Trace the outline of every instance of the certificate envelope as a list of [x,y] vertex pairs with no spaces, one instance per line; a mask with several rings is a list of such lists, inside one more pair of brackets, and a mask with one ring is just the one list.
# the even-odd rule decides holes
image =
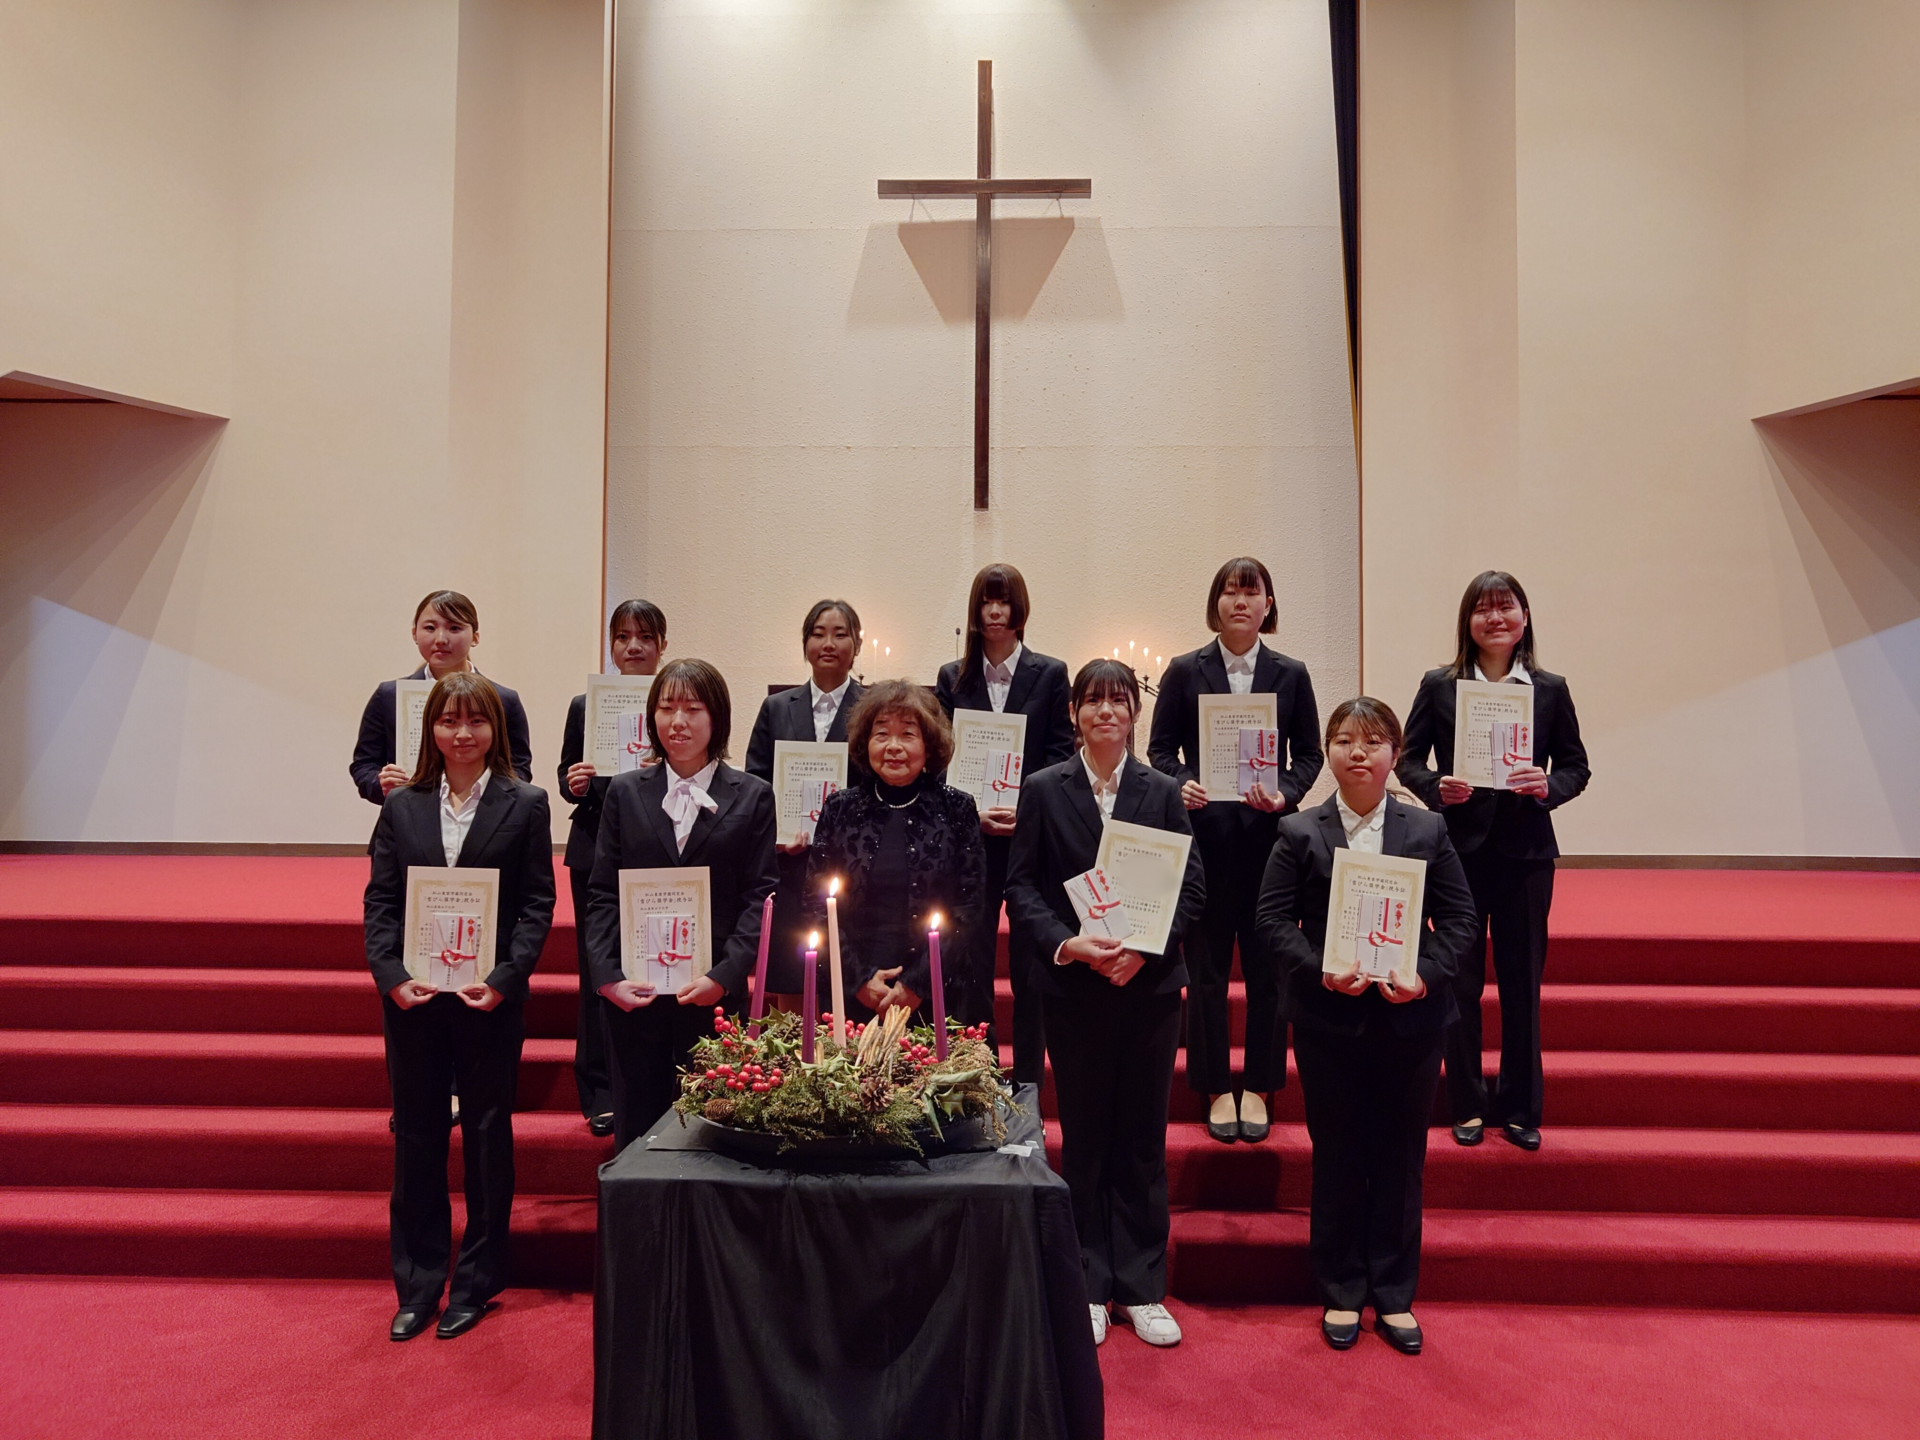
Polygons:
[[429,678],[407,678],[396,681],[395,754],[395,763],[412,773],[417,769],[421,748],[425,705],[435,682]]
[[493,967],[497,943],[499,871],[494,868],[408,866],[401,956],[411,979],[432,985],[432,964],[434,957],[434,915],[439,914],[472,916],[480,919],[476,972],[478,980],[485,981]]
[[661,915],[694,917],[693,957],[687,975],[688,981],[706,975],[712,967],[712,927],[711,882],[708,866],[623,869],[618,874],[622,976],[643,984],[648,983],[647,953],[647,917]]
[[622,773],[621,716],[641,715],[640,736],[645,737],[644,713],[654,676],[588,675],[585,696],[585,731],[584,758],[593,764],[598,775],[611,776]]
[[772,781],[777,805],[777,833],[783,843],[790,843],[790,838],[798,834],[810,842],[817,819],[807,802],[810,782],[830,781],[836,789],[845,789],[848,781],[849,750],[847,742],[822,742],[775,740]]
[[1452,776],[1480,788],[1507,788],[1495,778],[1492,750],[1492,727],[1497,723],[1518,723],[1533,727],[1533,686],[1519,683],[1495,683],[1462,679],[1457,681]]
[[1207,790],[1210,803],[1232,800],[1245,802],[1238,788],[1241,729],[1277,730],[1277,697],[1271,693],[1241,695],[1203,694],[1198,696],[1199,781]]
[[[1334,851],[1326,935],[1323,950],[1323,972],[1345,974],[1383,950],[1401,951],[1390,968],[1397,987],[1412,988],[1416,982],[1419,941],[1423,926],[1422,907],[1426,861],[1415,858],[1373,854],[1342,847]],[[1398,921],[1383,934],[1378,927],[1380,900]]]
[[1122,909],[1133,929],[1128,947],[1143,954],[1164,954],[1181,895],[1192,843],[1192,836],[1145,826],[1110,820],[1106,821],[1094,866],[1111,878],[1122,900]]
[[988,808],[998,803],[988,791],[987,759],[990,751],[1010,751],[1024,754],[1027,725],[1026,714],[960,709],[953,713],[954,750],[946,779],[947,784],[972,796],[980,808]]

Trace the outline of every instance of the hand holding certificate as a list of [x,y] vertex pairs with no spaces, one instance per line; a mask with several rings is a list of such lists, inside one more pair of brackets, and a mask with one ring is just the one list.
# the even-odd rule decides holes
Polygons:
[[653,762],[645,720],[647,703],[653,681],[653,676],[589,675],[586,684],[585,753],[597,773],[610,776],[633,771]]
[[826,797],[847,786],[849,761],[847,742],[774,741],[773,781],[777,810],[777,834],[782,843],[811,844]]
[[[1273,783],[1278,770],[1243,764],[1246,731],[1273,737],[1266,759],[1278,764],[1277,697],[1272,693],[1243,695],[1204,694],[1197,696],[1199,729],[1199,783],[1206,789],[1210,804],[1231,799],[1244,803],[1256,782],[1267,794],[1278,796]],[[1261,754],[1256,739],[1254,756]]]
[[1414,858],[1379,855],[1342,848],[1335,850],[1322,969],[1324,974],[1341,979],[1382,982],[1404,992],[1421,988],[1417,967],[1426,861]]
[[1184,886],[1192,836],[1108,819],[1096,854],[1095,869],[1110,878],[1131,931],[1129,948],[1145,954],[1164,954]]
[[498,869],[409,866],[407,872],[403,935],[405,948],[402,958],[411,980],[437,991],[467,991],[483,985],[493,968],[500,880]]
[[1459,780],[1477,788],[1512,789],[1512,771],[1533,766],[1533,691],[1531,685],[1463,680],[1456,681],[1455,743],[1451,774]]

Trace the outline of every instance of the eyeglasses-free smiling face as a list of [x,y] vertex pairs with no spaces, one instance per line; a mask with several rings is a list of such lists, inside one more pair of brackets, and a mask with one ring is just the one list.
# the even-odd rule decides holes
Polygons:
[[927,757],[926,742],[917,718],[903,711],[888,710],[875,719],[868,741],[868,764],[873,773],[886,784],[899,787],[911,784],[924,770]]
[[430,607],[421,612],[413,627],[413,638],[421,656],[434,678],[466,668],[470,649],[477,638],[475,630],[462,622],[451,619],[437,609]]
[[670,683],[666,693],[656,691],[654,701],[654,720],[666,758],[675,773],[684,777],[705,768],[713,735],[712,715],[706,704],[681,685]]
[[1077,708],[1075,722],[1083,743],[1090,747],[1124,745],[1131,733],[1135,719],[1130,698],[1124,692],[1109,691],[1104,693],[1088,695]]
[[434,741],[449,766],[464,769],[484,762],[492,747],[494,730],[491,722],[482,714],[448,706],[436,719],[434,726]]

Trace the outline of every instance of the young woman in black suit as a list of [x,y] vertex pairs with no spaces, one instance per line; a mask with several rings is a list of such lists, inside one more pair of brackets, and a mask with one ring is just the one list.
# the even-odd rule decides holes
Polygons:
[[[1418,1275],[1426,1136],[1437,1084],[1444,1031],[1455,1015],[1451,975],[1472,937],[1473,899],[1442,820],[1389,799],[1385,788],[1403,739],[1397,716],[1378,700],[1363,697],[1340,704],[1329,718],[1325,743],[1339,792],[1314,810],[1285,817],[1268,860],[1258,903],[1258,924],[1266,945],[1281,965],[1313,1156],[1309,1256],[1324,1304],[1323,1335],[1335,1349],[1349,1349],[1357,1340],[1361,1308],[1374,1306],[1377,1333],[1403,1353],[1419,1354],[1423,1335],[1411,1311]],[[1341,848],[1426,860],[1416,985],[1405,989],[1357,973],[1322,973],[1334,854]]]
[[[1019,570],[996,562],[976,574],[969,593],[967,632],[963,658],[940,667],[935,695],[950,720],[957,709],[1026,714],[1027,720],[1022,776],[1031,776],[1072,756],[1075,740],[1067,709],[1069,677],[1063,661],[1026,650],[1023,637],[1030,612],[1028,588]],[[994,1020],[995,953],[1016,813],[1012,807],[993,806],[979,812],[986,857],[985,920],[971,958],[964,1018],[973,1023]],[[1010,933],[1009,966],[1013,997],[1013,1072],[1016,1083],[1040,1082],[1045,1048],[1041,1007],[1032,989],[1035,959],[1018,933]]]
[[[1272,578],[1265,564],[1252,557],[1237,557],[1219,568],[1209,590],[1205,615],[1218,640],[1174,659],[1164,673],[1153,720],[1148,754],[1155,768],[1179,781],[1207,874],[1207,912],[1186,943],[1192,974],[1188,998],[1187,1058],[1189,1088],[1209,1097],[1208,1133],[1219,1142],[1262,1141],[1269,1135],[1271,1094],[1286,1084],[1286,1030],[1281,1011],[1278,963],[1261,942],[1253,917],[1265,862],[1282,815],[1297,807],[1323,768],[1316,701],[1305,664],[1262,645],[1259,637],[1277,630]],[[1199,776],[1199,695],[1274,693],[1278,736],[1283,753],[1273,786],[1257,785],[1244,803],[1208,793]],[[1247,1001],[1244,1069],[1236,1098],[1229,1051],[1228,989],[1236,939]]]
[[[601,776],[586,755],[586,695],[572,698],[566,719],[558,768],[559,793],[573,805],[565,856],[574,908],[579,991],[574,1070],[580,1106],[594,1136],[611,1135],[613,1120],[601,1001],[591,985],[586,944],[587,885],[594,861],[602,805],[613,776]],[[660,607],[644,599],[630,599],[616,607],[609,622],[609,651],[620,675],[652,676],[667,645],[666,617]]]
[[[1428,807],[1444,816],[1474,895],[1479,940],[1454,979],[1460,1016],[1446,1044],[1445,1066],[1454,1140],[1461,1145],[1479,1144],[1489,1123],[1523,1151],[1539,1149],[1544,1090],[1539,1013],[1557,847],[1551,811],[1584,791],[1591,774],[1567,680],[1536,665],[1534,632],[1524,588],[1506,572],[1487,571],[1468,584],[1457,616],[1457,652],[1452,664],[1426,673],[1410,710],[1399,777]],[[1456,681],[1462,679],[1532,686],[1534,759],[1543,763],[1514,769],[1507,792],[1478,788],[1429,766],[1447,767],[1455,753]],[[1496,1093],[1490,1103],[1482,1071],[1482,1012],[1486,941],[1489,931],[1500,1004],[1501,1060]]]
[[[864,690],[850,674],[861,649],[861,623],[855,610],[846,600],[824,599],[811,606],[802,626],[803,655],[811,670],[809,682],[770,694],[762,703],[749,739],[744,769],[772,784],[775,741],[846,742],[848,717]],[[801,956],[807,928],[803,912],[808,843],[797,834],[781,836],[777,845],[779,870],[768,978],[769,993],[795,996],[801,989]]]
[[[438,1335],[450,1339],[473,1328],[504,1284],[514,1181],[512,1114],[524,1031],[523,998],[549,931],[555,901],[548,797],[512,774],[504,709],[497,688],[477,673],[457,672],[438,680],[426,704],[424,753],[410,782],[387,795],[372,837],[370,878],[364,896],[365,951],[380,992],[394,1116],[395,1174],[391,1205],[391,1250],[399,1307],[389,1331],[393,1341],[412,1339],[432,1320],[448,1278],[452,1230],[447,1177],[450,1122],[447,1095],[456,1082],[460,1092],[467,1222]],[[409,976],[402,954],[408,868],[454,866],[498,870],[500,883],[494,964],[485,981],[455,992],[439,992]]]
[[1165,1144],[1172,1074],[1180,1033],[1181,989],[1187,978],[1178,943],[1198,921],[1205,903],[1205,879],[1197,849],[1190,851],[1178,908],[1165,954],[1144,954],[1121,943],[1084,937],[1064,884],[1093,866],[1107,818],[1188,835],[1189,821],[1176,784],[1133,757],[1132,744],[1141,695],[1132,667],[1104,658],[1083,666],[1071,687],[1071,711],[1083,745],[1080,754],[1026,778],[1021,791],[1006,893],[1011,924],[1038,957],[1035,979],[1043,1000],[1047,1049],[1055,1075],[1062,1139],[1062,1172],[1069,1184],[1097,1344],[1105,1339],[1110,1302],[1150,1345],[1178,1344],[1182,1332],[1164,1306],[1169,1218]]
[[[472,601],[458,592],[442,590],[429,593],[417,606],[411,635],[424,663],[406,679],[439,678],[455,673],[476,673],[469,652],[479,639],[477,611]],[[410,784],[420,757],[395,755],[396,683],[388,680],[378,684],[363,713],[350,770],[361,797],[379,806],[394,789]],[[506,719],[505,737],[514,774],[523,781],[532,781],[532,761],[529,726],[522,703],[514,690],[496,684]]]
[[[622,1148],[647,1131],[679,1095],[677,1075],[697,1038],[713,1033],[713,1008],[726,1001],[743,1004],[757,955],[763,903],[776,884],[774,799],[770,785],[725,764],[732,723],[730,699],[723,676],[706,661],[683,658],[661,668],[649,697],[648,725],[652,746],[664,763],[612,778],[603,805],[587,910],[589,957],[594,988],[604,998],[616,1140]],[[709,868],[711,913],[698,918],[711,939],[712,969],[672,994],[662,994],[622,974],[619,871],[701,865]]]

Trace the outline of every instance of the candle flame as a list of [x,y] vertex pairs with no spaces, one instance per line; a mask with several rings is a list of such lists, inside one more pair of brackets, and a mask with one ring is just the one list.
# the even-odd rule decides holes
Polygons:
[[840,881],[839,877],[835,877],[830,881],[829,896],[837,896],[838,889],[840,888]]
[[941,928],[942,922],[942,918],[940,914],[936,912],[930,918],[928,924],[929,931],[937,931]]
[[819,937],[818,932],[810,932],[807,941],[807,949],[810,951],[817,951],[819,947]]

